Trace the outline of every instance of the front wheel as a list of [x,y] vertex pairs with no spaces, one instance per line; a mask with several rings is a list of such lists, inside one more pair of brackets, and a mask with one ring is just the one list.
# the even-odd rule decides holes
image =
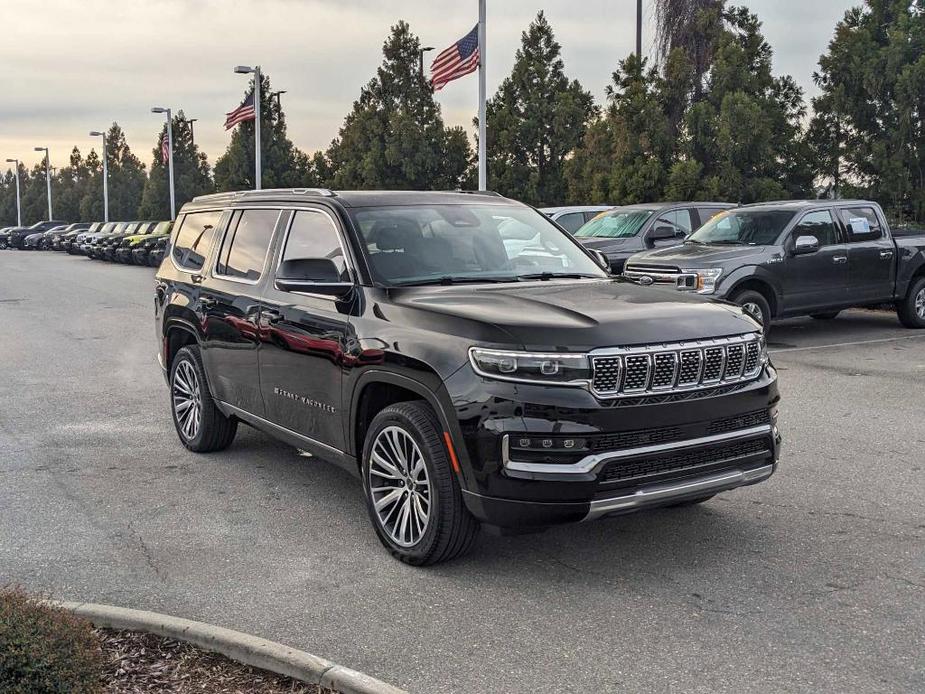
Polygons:
[[465,506],[457,477],[450,464],[435,416],[427,403],[415,401],[394,404],[382,410],[373,420],[365,438],[362,468],[363,482],[368,512],[379,539],[395,558],[409,564],[418,566],[439,563],[461,555],[470,549],[479,530],[479,524]]
[[770,305],[763,295],[753,290],[745,290],[738,293],[730,299],[732,302],[742,307],[745,312],[762,326],[764,332],[768,332],[770,327],[771,315]]
[[169,384],[171,393],[171,410],[178,435],[184,446],[193,452],[212,452],[224,449],[234,440],[238,421],[232,417],[227,417],[219,410],[211,396],[208,386],[198,346],[187,346],[179,350],[171,365]]
[[912,282],[906,297],[897,303],[897,313],[900,321],[906,328],[921,329],[925,328],[925,277],[920,277]]

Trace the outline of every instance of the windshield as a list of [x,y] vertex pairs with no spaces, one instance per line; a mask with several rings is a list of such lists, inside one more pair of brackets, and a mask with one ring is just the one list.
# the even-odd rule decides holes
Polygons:
[[791,211],[759,209],[739,209],[720,213],[708,221],[705,225],[688,237],[688,242],[723,245],[773,245],[784,229],[796,213]]
[[615,208],[592,219],[575,232],[575,237],[624,238],[632,237],[639,233],[646,221],[655,211],[651,209],[635,209]]
[[566,234],[534,209],[513,205],[470,205],[427,204],[421,205],[372,208],[356,208],[350,211],[355,225],[359,230],[374,278],[381,283],[394,286],[434,283],[512,281],[561,277],[607,277],[606,273]]

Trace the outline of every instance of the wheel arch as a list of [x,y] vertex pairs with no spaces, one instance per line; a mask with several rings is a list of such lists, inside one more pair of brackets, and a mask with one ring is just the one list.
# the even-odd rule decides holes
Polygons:
[[763,296],[768,303],[770,308],[772,317],[776,317],[780,314],[782,306],[782,302],[778,291],[771,282],[764,278],[757,275],[749,275],[736,280],[735,282],[727,293],[728,300],[732,301],[734,296],[741,292],[749,290],[757,292]]

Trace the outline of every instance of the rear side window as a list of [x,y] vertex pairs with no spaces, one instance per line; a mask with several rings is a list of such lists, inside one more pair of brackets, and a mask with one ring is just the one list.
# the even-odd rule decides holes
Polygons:
[[842,208],[839,212],[848,232],[848,242],[859,242],[879,239],[882,235],[882,229],[875,210],[869,207]]
[[572,233],[576,232],[586,221],[583,213],[577,212],[564,214],[555,220],[558,224],[569,232]]
[[322,212],[297,211],[292,220],[281,259],[281,262],[292,260],[327,258],[335,262],[343,280],[349,280],[346,262],[336,227],[328,216]]
[[830,211],[824,210],[806,214],[800,221],[794,229],[791,235],[794,240],[801,236],[815,236],[820,247],[835,245],[839,242],[837,234]]
[[221,210],[187,214],[182,221],[174,242],[172,251],[173,259],[179,267],[189,270],[201,270],[222,214]]
[[280,210],[245,210],[235,214],[224,237],[216,268],[216,274],[231,278],[255,282],[260,279],[275,226],[280,214]]

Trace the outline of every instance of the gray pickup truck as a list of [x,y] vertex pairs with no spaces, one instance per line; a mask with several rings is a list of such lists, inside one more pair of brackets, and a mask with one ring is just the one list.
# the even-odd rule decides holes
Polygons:
[[804,315],[829,320],[848,307],[895,304],[901,324],[911,328],[925,328],[925,230],[890,229],[879,204],[857,200],[815,200],[765,203],[748,205],[721,213],[685,239],[682,245],[638,253],[627,260],[623,277],[642,285],[670,284],[682,290],[708,295],[738,304],[766,327],[775,319]]

